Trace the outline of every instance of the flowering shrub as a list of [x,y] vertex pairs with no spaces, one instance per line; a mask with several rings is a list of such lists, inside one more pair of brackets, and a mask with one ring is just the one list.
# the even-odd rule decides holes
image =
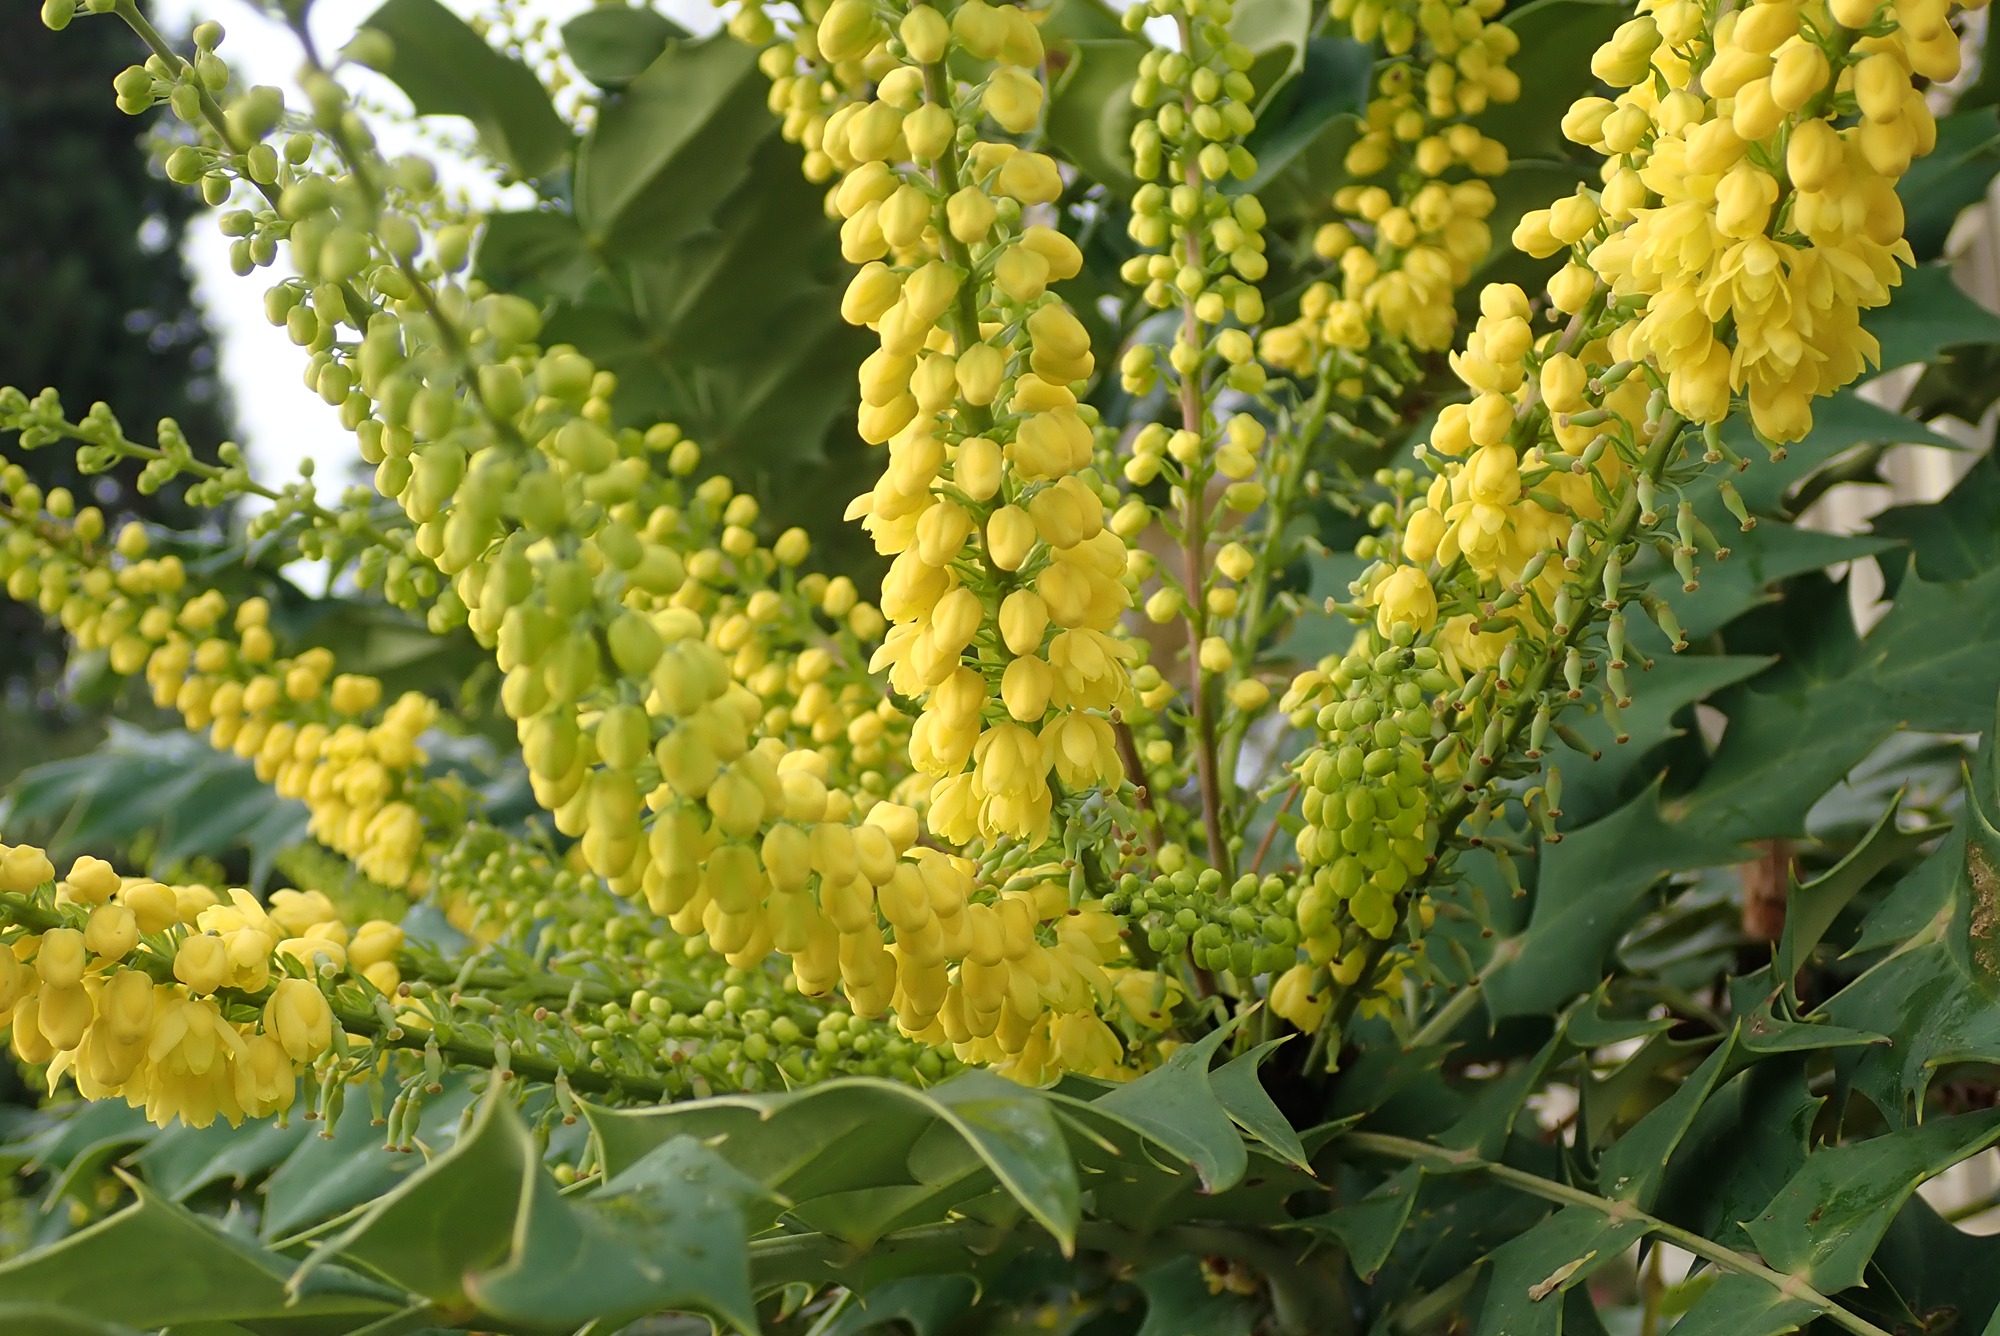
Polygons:
[[[1922,176],[1925,155],[1992,129],[1975,93],[1944,124],[1962,20],[1941,0],[1609,5],[1146,0],[1127,9],[858,0],[732,9],[727,34],[695,41],[649,10],[601,5],[549,40],[507,9],[479,35],[429,0],[390,0],[337,57],[301,37],[303,101],[234,82],[212,23],[178,51],[126,0],[46,0],[47,23],[124,20],[155,53],[115,85],[128,113],[159,107],[162,170],[201,195],[372,471],[371,486],[260,483],[231,444],[205,465],[172,421],[134,435],[110,408],[0,390],[5,588],[60,623],[76,649],[307,814],[280,891],[227,888],[135,828],[74,858],[24,840],[0,850],[0,996],[16,1056],[56,1098],[25,1155],[99,1220],[0,1267],[0,1306],[151,1329],[592,1331],[675,1310],[745,1330],[1065,1321],[1207,1331],[1588,1331],[1621,1305],[1648,1331],[1937,1330],[1995,1307],[1980,1268],[1940,1279],[1921,1241],[1957,1233],[1913,1189],[1992,1142],[1992,757],[1955,770],[1999,687],[1990,465],[1927,517],[1905,516],[1889,614],[1859,643],[1819,569],[1888,547],[1785,526],[1852,450],[1930,434],[1847,390],[1874,367],[1935,360],[1930,414],[1961,408],[1938,352],[2000,326],[1918,262],[1989,177],[1975,152]],[[495,174],[533,189],[536,208],[480,216],[442,190],[428,161],[383,153],[347,75],[381,71],[423,112],[470,116]],[[62,448],[208,506],[262,497],[239,561],[213,537],[147,529],[32,481],[33,451]],[[453,648],[464,671],[415,673],[340,628],[355,614]],[[1762,854],[1782,926],[1732,916],[1713,871]],[[333,572],[317,602],[275,572],[297,558]],[[869,480],[840,523],[821,492],[835,474]],[[135,1200],[100,1170],[137,1141]],[[1877,751],[1902,729],[1941,736],[1932,754]],[[1720,744],[1694,730],[1697,701],[1728,718]],[[1702,1267],[1668,1288],[1662,1244]],[[34,773],[8,819],[36,821]]]

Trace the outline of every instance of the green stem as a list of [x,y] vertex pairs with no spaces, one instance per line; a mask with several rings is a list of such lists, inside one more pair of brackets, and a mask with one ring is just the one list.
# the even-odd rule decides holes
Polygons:
[[1647,1232],[1717,1266],[1760,1280],[1778,1289],[1782,1296],[1809,1304],[1829,1320],[1858,1336],[1891,1336],[1887,1332],[1841,1306],[1795,1275],[1780,1272],[1751,1257],[1652,1215],[1628,1202],[1602,1197],[1474,1154],[1391,1135],[1351,1131],[1340,1139],[1356,1150],[1447,1173],[1478,1173],[1524,1193],[1558,1205],[1584,1208],[1614,1221],[1641,1224]]

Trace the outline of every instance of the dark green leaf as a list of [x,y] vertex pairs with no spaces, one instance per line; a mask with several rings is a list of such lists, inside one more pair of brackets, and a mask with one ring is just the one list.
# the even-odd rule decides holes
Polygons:
[[[387,1192],[424,1164],[422,1155],[383,1150],[381,1130],[373,1127],[365,1101],[348,1102],[330,1140],[312,1135],[266,1180],[262,1236],[268,1241],[331,1218]],[[416,1138],[436,1154],[455,1137],[460,1114],[472,1097],[466,1081],[451,1075],[444,1093],[425,1101]]]
[[1914,556],[1916,573],[1926,580],[1942,582],[1970,579],[2000,564],[2000,463],[1990,455],[1980,458],[1944,499],[1935,503],[1891,507],[1870,521],[1874,533],[1906,542]]
[[1067,64],[1052,88],[1045,119],[1047,143],[1091,178],[1124,195],[1136,187],[1128,138],[1140,115],[1128,96],[1147,46],[1129,37],[1121,35],[1070,40],[1061,47]]
[[[466,1278],[466,1289],[483,1310],[510,1322],[570,1329],[598,1320],[613,1329],[635,1317],[662,1309],[704,1311],[753,1336],[759,1326],[751,1298],[745,1208],[768,1193],[691,1137],[666,1142],[580,1202],[565,1198],[538,1162],[525,1165],[525,1190],[496,1164],[489,1169],[505,1186],[514,1237],[504,1264]],[[483,1267],[496,1257],[476,1258],[461,1249],[466,1267]],[[511,1198],[520,1195],[519,1216],[514,1220]]]
[[402,89],[419,115],[457,115],[471,120],[486,148],[523,178],[539,177],[555,169],[571,146],[571,134],[536,75],[525,65],[494,50],[465,23],[437,0],[387,0],[362,23],[390,37],[395,53],[382,72]]
[[1645,1224],[1631,1220],[1615,1220],[1600,1211],[1580,1206],[1566,1207],[1500,1248],[1493,1256],[1493,1276],[1476,1330],[1482,1336],[1561,1336],[1564,1295],[1604,1265],[1616,1261],[1647,1232]]
[[133,1328],[97,1319],[75,1311],[37,1303],[0,1303],[0,1330],[35,1336],[138,1336]]
[[[1806,439],[1789,445],[1784,460],[1771,460],[1757,442],[1746,419],[1733,416],[1723,427],[1724,441],[1751,463],[1747,469],[1731,477],[1750,510],[1761,515],[1781,514],[1798,485],[1848,453],[1864,445],[1911,443],[1958,450],[1961,446],[1919,422],[1875,403],[1849,389],[1813,403],[1813,427]],[[1717,504],[1702,507],[1704,518],[1733,550],[1741,547],[1746,537],[1738,535],[1736,522]],[[1714,476],[1699,481],[1695,491],[1705,497],[1713,493]]]
[[598,273],[596,257],[591,254],[572,215],[550,211],[500,212],[487,216],[477,255],[477,274],[498,289],[541,300],[551,297],[572,301],[579,300]]
[[1948,264],[1928,264],[1907,273],[1888,305],[1866,314],[1862,323],[1881,343],[1881,365],[1884,369],[1933,360],[1942,349],[1956,345],[2000,341],[2000,319],[1979,305],[1959,287]]
[[497,1263],[507,1254],[510,1228],[531,1169],[539,1173],[539,1154],[505,1088],[498,1086],[484,1099],[469,1130],[451,1148],[374,1202],[358,1220],[315,1252],[299,1271],[302,1278],[327,1259],[342,1255],[375,1270],[413,1293],[449,1303],[461,1301],[466,1273]]
[[236,1129],[219,1122],[206,1129],[176,1126],[152,1141],[132,1158],[136,1167],[155,1189],[171,1200],[182,1200],[209,1184],[228,1179],[240,1187],[292,1154],[310,1134],[302,1121],[285,1128],[274,1122],[258,1122]]
[[1936,1119],[1915,1128],[1892,1132],[1860,1143],[1816,1150],[1766,1209],[1745,1227],[1770,1266],[1799,1277],[1826,1294],[1861,1283],[1867,1260],[1901,1206],[1919,1185],[2000,1138],[2000,1109]]
[[1307,1155],[1295,1131],[1267,1093],[1258,1074],[1264,1060],[1285,1041],[1273,1039],[1234,1059],[1209,1074],[1210,1088],[1233,1122],[1246,1133],[1296,1167],[1309,1170]]
[[1511,104],[1497,104],[1473,120],[1482,133],[1505,143],[1514,158],[1563,156],[1571,149],[1560,133],[1560,118],[1574,100],[1596,86],[1589,69],[1590,56],[1630,13],[1614,0],[1535,0],[1510,11],[1504,20],[1520,39],[1521,48],[1507,63],[1521,80],[1522,95]]
[[1787,1297],[1765,1280],[1733,1272],[1719,1273],[1671,1330],[1678,1336],[1782,1336],[1805,1325],[1819,1310],[1803,1300]]
[[400,1305],[400,1297],[337,1267],[328,1268],[312,1292],[292,1296],[285,1287],[291,1263],[140,1187],[136,1203],[54,1244],[0,1264],[0,1303],[51,1305],[99,1320],[151,1329],[168,1324],[336,1314],[353,1314],[356,1326],[370,1313],[385,1313]]
[[1221,1192],[1241,1179],[1249,1160],[1241,1138],[1210,1083],[1208,1065],[1228,1031],[1223,1027],[1175,1051],[1162,1066],[1094,1101],[1094,1107],[1133,1126],[1196,1168],[1206,1192]]
[[1793,882],[1788,898],[1784,932],[1777,954],[1776,973],[1790,991],[1797,975],[1841,912],[1879,872],[1918,848],[1935,832],[1927,829],[1905,830],[1898,827],[1901,793],[1866,835],[1831,869],[1804,885]]
[[707,39],[672,46],[630,84],[622,96],[601,108],[597,125],[579,150],[576,173],[576,215],[593,250],[633,256],[660,254],[705,224],[714,210],[749,171],[754,147],[776,129],[764,103],[767,85],[751,48],[721,33]]
[[626,86],[667,49],[671,41],[688,36],[687,31],[651,7],[611,4],[585,10],[564,23],[561,30],[566,53],[586,79],[604,89],[617,90]]
[[1351,138],[1368,95],[1368,80],[1373,67],[1372,48],[1345,38],[1313,37],[1307,41],[1297,76],[1284,86],[1259,116],[1259,124],[1247,142],[1257,161],[1257,172],[1241,186],[1245,192],[1256,192],[1290,168],[1308,150],[1335,137]]
[[978,1284],[967,1275],[940,1275],[887,1282],[863,1295],[856,1295],[821,1336],[856,1336],[898,1323],[906,1324],[916,1336],[935,1336],[963,1314],[977,1300]]
[[1422,1182],[1422,1170],[1413,1164],[1399,1171],[1360,1200],[1327,1213],[1297,1221],[1292,1228],[1331,1234],[1340,1241],[1357,1276],[1365,1282],[1372,1280],[1389,1255],[1408,1220]]
[[1136,1336],[1250,1336],[1257,1323],[1258,1308],[1241,1295],[1211,1292],[1196,1258],[1184,1257],[1162,1263],[1135,1279],[1147,1300],[1146,1316]]
[[1737,1035],[1733,1030],[1688,1078],[1609,1147],[1599,1161],[1598,1174],[1599,1192],[1605,1196],[1649,1211],[1659,1193],[1669,1160],[1734,1058]]

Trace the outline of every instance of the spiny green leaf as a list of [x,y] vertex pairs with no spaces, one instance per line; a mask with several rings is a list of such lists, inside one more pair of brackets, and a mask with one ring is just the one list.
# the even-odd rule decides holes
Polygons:
[[1896,185],[1905,213],[1904,235],[1919,261],[1931,261],[1943,254],[1947,237],[1962,210],[1984,198],[2000,164],[2000,116],[1991,105],[1960,110],[1937,121],[1934,150],[1912,164],[1911,169]]
[[[1806,439],[1789,445],[1784,460],[1769,460],[1745,418],[1733,417],[1723,426],[1723,439],[1751,464],[1745,471],[1728,475],[1750,510],[1765,516],[1782,514],[1795,487],[1841,456],[1863,445],[1910,443],[1957,450],[1961,446],[1919,422],[1868,400],[1851,390],[1844,390],[1813,403],[1813,427]],[[1731,548],[1744,543],[1733,518],[1726,518],[1722,506],[1704,506],[1703,517]],[[1715,484],[1725,475],[1713,472],[1696,482],[1692,494],[1706,498],[1720,495]]]
[[1494,1253],[1492,1279],[1479,1315],[1478,1336],[1559,1336],[1563,1331],[1564,1296],[1602,1267],[1617,1260],[1646,1233],[1646,1225],[1636,1220],[1615,1220],[1602,1212],[1579,1205],[1563,1208]]
[[[371,1125],[370,1110],[362,1100],[347,1103],[330,1139],[310,1135],[265,1183],[262,1237],[268,1241],[329,1219],[391,1190],[424,1164],[422,1155],[383,1150],[381,1131]],[[448,1073],[443,1093],[425,1100],[415,1138],[436,1153],[456,1138],[460,1115],[471,1099],[471,1087],[462,1077]]]
[[1825,1294],[1861,1283],[1866,1262],[1897,1211],[1919,1185],[2000,1138],[2000,1109],[1934,1120],[1855,1144],[1817,1149],[1765,1210],[1745,1226],[1768,1264],[1805,1280]]
[[1247,1134],[1294,1166],[1310,1171],[1306,1152],[1293,1128],[1273,1102],[1262,1084],[1259,1073],[1263,1061],[1285,1041],[1281,1039],[1269,1041],[1234,1059],[1209,1074],[1210,1087],[1232,1121]]
[[953,1274],[921,1277],[888,1282],[863,1295],[855,1296],[820,1336],[852,1336],[889,1327],[894,1323],[906,1324],[916,1336],[933,1336],[959,1317],[977,1300],[978,1285],[970,1276]]
[[539,1170],[539,1155],[506,1089],[498,1084],[484,1099],[469,1130],[451,1148],[376,1201],[358,1220],[311,1255],[294,1278],[301,1279],[333,1257],[344,1256],[373,1269],[415,1294],[450,1303],[462,1300],[467,1273],[494,1264],[507,1254],[510,1227],[531,1169]]
[[1971,579],[2000,564],[2000,525],[1994,522],[2000,514],[2000,462],[1989,455],[1981,457],[1943,500],[1933,503],[1892,507],[1872,519],[1873,532],[1905,542],[1914,558],[1916,573],[1927,581],[1943,582]]
[[1728,1069],[1735,1054],[1737,1034],[1733,1029],[1687,1080],[1680,1083],[1672,1095],[1652,1109],[1607,1149],[1598,1164],[1598,1182],[1601,1195],[1649,1210],[1658,1195],[1670,1157],[1692,1125],[1700,1109]]
[[1726,1246],[1744,1249],[1752,1247],[1740,1223],[1754,1217],[1805,1163],[1812,1126],[1825,1100],[1808,1090],[1804,1057],[1775,1057],[1734,1076],[1704,1104],[1671,1160],[1655,1212]]
[[1800,1329],[1820,1310],[1803,1300],[1787,1297],[1776,1287],[1762,1279],[1734,1272],[1723,1272],[1715,1276],[1672,1329],[1676,1336],[1780,1336]]
[[1422,1169],[1412,1164],[1397,1172],[1359,1200],[1326,1213],[1296,1221],[1285,1227],[1331,1234],[1340,1241],[1357,1276],[1365,1282],[1371,1281],[1391,1252],[1407,1222],[1422,1183]]
[[1784,932],[1777,953],[1776,973],[1792,997],[1798,971],[1804,966],[1840,913],[1879,872],[1925,843],[1936,831],[1899,829],[1897,821],[1901,808],[1901,792],[1870,830],[1835,866],[1806,884],[1792,883],[1789,893]]
[[561,31],[567,55],[585,77],[601,88],[616,90],[624,88],[666,50],[669,44],[688,35],[685,29],[649,6],[601,5],[579,13],[563,24]]
[[135,1203],[51,1246],[0,1263],[0,1303],[51,1305],[95,1319],[150,1329],[181,1323],[340,1314],[353,1315],[356,1324],[402,1305],[402,1296],[338,1267],[329,1267],[310,1292],[292,1296],[285,1285],[292,1263],[139,1186]]
[[1226,1026],[1176,1050],[1160,1067],[1096,1100],[1093,1107],[1131,1125],[1195,1167],[1206,1192],[1217,1193],[1239,1182],[1249,1162],[1242,1140],[1211,1086],[1208,1065],[1229,1030]]
[[216,1181],[229,1180],[241,1188],[253,1176],[272,1168],[296,1151],[310,1133],[302,1119],[288,1127],[272,1122],[257,1122],[238,1129],[221,1122],[204,1129],[177,1125],[151,1142],[133,1157],[134,1164],[152,1186],[170,1200],[181,1200]]
[[458,115],[470,119],[487,149],[525,179],[542,176],[555,168],[571,146],[571,134],[536,75],[524,64],[498,52],[438,0],[386,0],[361,25],[386,34],[393,44],[393,57],[381,71],[402,89],[419,115]]
[[597,125],[579,150],[576,173],[576,215],[593,249],[624,256],[660,254],[698,228],[748,172],[753,148],[777,128],[765,108],[766,82],[756,66],[755,51],[722,33],[708,39],[672,46],[630,84],[620,98],[601,109]]
[[519,1212],[505,1263],[467,1277],[465,1289],[484,1311],[510,1322],[570,1329],[598,1320],[613,1328],[646,1313],[663,1309],[706,1312],[753,1336],[760,1329],[751,1296],[747,1238],[758,1223],[745,1218],[750,1206],[769,1197],[768,1191],[691,1138],[677,1136],[581,1200],[566,1199],[539,1163],[525,1165],[525,1189],[508,1182],[509,1194],[520,1192]]
[[1249,1336],[1257,1324],[1258,1308],[1242,1296],[1211,1291],[1195,1258],[1183,1257],[1161,1263],[1135,1278],[1147,1301],[1146,1316],[1136,1336]]

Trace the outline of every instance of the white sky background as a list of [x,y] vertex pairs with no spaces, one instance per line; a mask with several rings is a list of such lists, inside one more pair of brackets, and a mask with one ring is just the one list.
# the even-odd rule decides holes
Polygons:
[[[278,265],[239,279],[229,268],[228,243],[209,217],[198,217],[189,227],[184,254],[193,274],[197,295],[217,339],[222,378],[234,401],[239,437],[259,478],[274,486],[295,475],[300,460],[313,459],[322,488],[342,486],[358,456],[353,437],[341,428],[336,413],[302,382],[308,356],[263,317],[263,296],[269,286],[287,273],[282,246]],[[195,23],[209,18],[223,23],[227,35],[221,51],[242,80],[284,87],[293,106],[303,105],[293,75],[300,64],[296,43],[289,31],[260,12],[250,0],[154,0],[153,15],[160,28],[179,41]],[[362,0],[321,0],[313,9],[313,35],[324,56],[340,49],[375,6]],[[657,7],[693,31],[718,27],[722,16],[705,0],[661,0]],[[528,9],[558,22],[591,5],[591,0],[529,0]],[[435,145],[415,142],[392,125],[374,125],[389,154],[416,147],[436,159]],[[478,198],[481,173],[469,164],[438,163],[447,183],[464,186]],[[387,80],[369,78],[367,93],[386,103],[406,105]],[[481,7],[474,0],[444,0],[454,10],[467,15]],[[469,129],[462,120],[431,118],[439,128]]]

